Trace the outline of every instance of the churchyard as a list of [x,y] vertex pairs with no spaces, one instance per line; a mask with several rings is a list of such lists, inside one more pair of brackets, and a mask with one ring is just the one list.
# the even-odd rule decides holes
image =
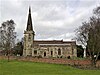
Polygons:
[[[79,61],[76,60],[72,61],[74,60],[65,59],[67,60],[63,59],[58,60],[60,59],[48,59],[50,60],[46,59],[38,58],[40,59],[36,58],[34,58],[30,60],[29,58],[26,58],[22,60],[22,58],[17,58],[17,59],[10,57],[10,62],[6,61],[8,60],[4,58],[0,59],[0,75],[99,75],[100,73],[100,69],[96,69],[92,70],[88,69],[82,69],[74,67],[73,67],[71,63],[73,63],[77,65],[78,64],[89,65],[89,61],[84,61],[83,59]],[[100,63],[99,61],[98,65]]]

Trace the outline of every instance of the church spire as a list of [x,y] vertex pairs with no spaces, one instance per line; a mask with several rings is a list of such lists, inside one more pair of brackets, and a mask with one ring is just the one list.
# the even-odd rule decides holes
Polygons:
[[29,5],[29,12],[31,15],[31,9]]
[[27,23],[27,27],[26,30],[29,31],[33,31],[32,21],[31,14],[31,8],[29,6],[29,11]]

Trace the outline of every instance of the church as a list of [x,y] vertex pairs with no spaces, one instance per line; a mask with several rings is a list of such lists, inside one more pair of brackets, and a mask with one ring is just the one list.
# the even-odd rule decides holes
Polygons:
[[24,32],[24,45],[23,52],[23,56],[30,56],[35,57],[50,58],[64,58],[73,57],[77,57],[77,56],[76,41],[70,41],[56,40],[36,40],[34,39],[35,35],[35,32],[34,32],[32,24],[31,11],[30,6],[29,8],[29,12],[28,17],[26,30]]

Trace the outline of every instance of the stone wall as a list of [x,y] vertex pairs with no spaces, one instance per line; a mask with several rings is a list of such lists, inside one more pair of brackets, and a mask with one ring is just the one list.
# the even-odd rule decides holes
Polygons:
[[33,35],[33,31],[25,31],[24,34],[24,43],[23,56],[32,56],[32,52],[33,44],[33,38],[34,40]]
[[[47,58],[53,57],[56,58],[62,58],[73,57],[77,57],[77,51],[76,47],[72,48],[71,44],[70,46],[41,46],[43,47],[40,46],[34,47],[32,51],[32,56],[41,56]],[[35,52],[35,53],[34,54],[34,52]]]

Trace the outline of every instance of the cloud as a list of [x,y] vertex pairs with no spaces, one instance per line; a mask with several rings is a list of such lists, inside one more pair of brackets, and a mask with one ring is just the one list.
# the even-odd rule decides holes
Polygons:
[[4,21],[12,19],[15,21],[16,25],[16,30],[19,40],[22,36],[23,38],[23,33],[26,28],[28,15],[28,7],[31,6],[32,11],[32,15],[33,27],[36,34],[35,37],[35,39],[59,39],[70,40],[74,38],[75,34],[75,29],[79,27],[80,26],[82,22],[86,21],[92,14],[92,11],[98,4],[99,3],[98,0],[29,0],[1,0],[0,5],[0,11],[1,9],[0,15],[1,13],[0,23],[2,23]]

